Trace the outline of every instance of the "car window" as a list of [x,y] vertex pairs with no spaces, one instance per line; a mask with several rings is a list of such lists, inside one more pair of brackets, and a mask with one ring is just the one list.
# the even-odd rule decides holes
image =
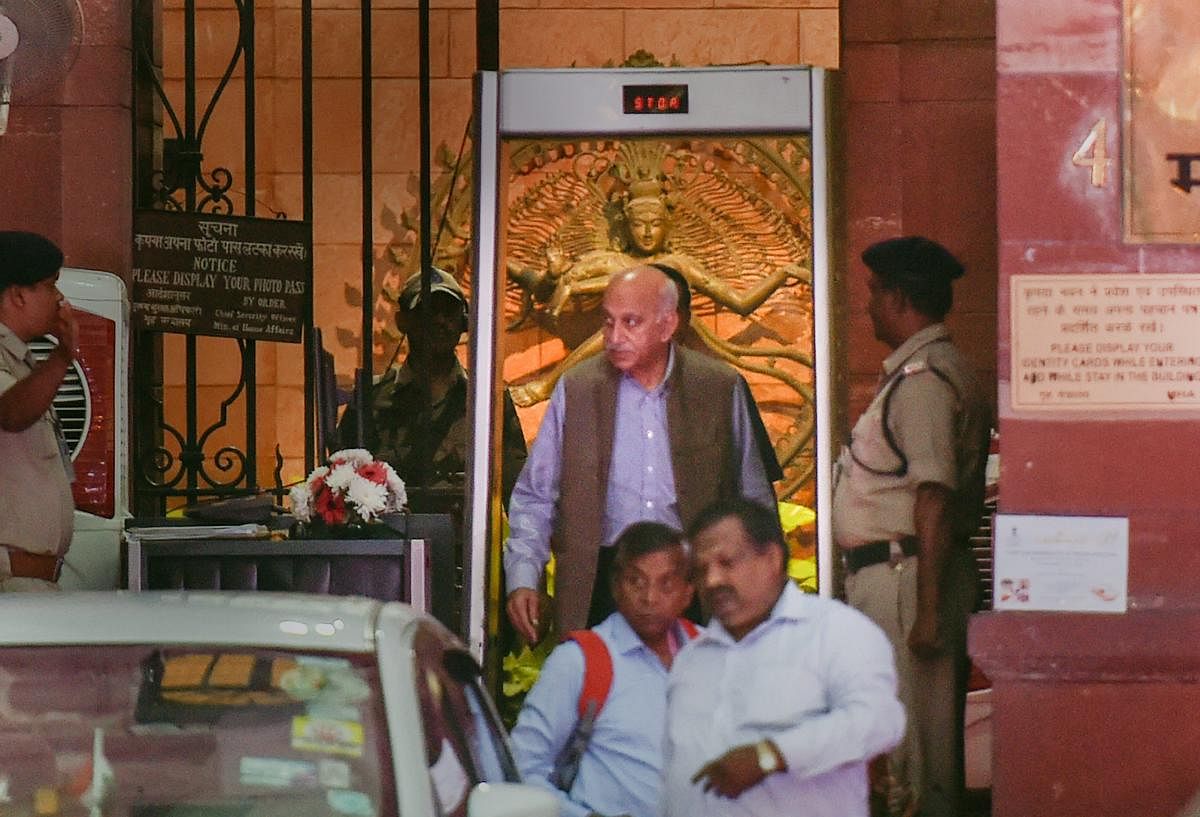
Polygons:
[[84,647],[25,647],[0,649],[0,789],[20,814],[127,817],[396,817],[396,800],[377,668],[371,655],[303,654],[279,650],[88,646]]
[[414,640],[415,671],[425,733],[426,759],[439,812],[445,817],[460,817],[466,813],[466,798],[472,787],[480,782],[517,782],[519,778],[503,731],[493,705],[480,683],[478,667],[470,655],[448,640],[434,627],[422,623]]

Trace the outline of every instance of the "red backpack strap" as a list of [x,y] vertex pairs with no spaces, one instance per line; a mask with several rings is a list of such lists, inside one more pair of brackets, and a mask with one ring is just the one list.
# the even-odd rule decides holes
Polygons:
[[572,640],[579,645],[583,653],[584,661],[584,677],[578,703],[579,715],[582,719],[589,710],[589,704],[595,704],[591,709],[593,723],[604,705],[610,690],[613,678],[613,666],[609,650],[601,638],[592,630],[578,630],[567,633],[566,640]]
[[687,637],[687,640],[694,640],[700,633],[700,631],[696,624],[687,618],[679,618],[678,622],[681,628]]

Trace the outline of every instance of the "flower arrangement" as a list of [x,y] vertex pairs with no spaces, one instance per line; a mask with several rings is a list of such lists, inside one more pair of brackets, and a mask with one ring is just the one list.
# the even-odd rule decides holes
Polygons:
[[370,452],[363,449],[347,449],[331,453],[328,463],[313,470],[304,482],[293,487],[290,492],[292,512],[299,522],[308,523],[317,520],[327,525],[358,525],[377,521],[383,514],[402,510],[408,501],[404,483],[388,463],[374,459]]

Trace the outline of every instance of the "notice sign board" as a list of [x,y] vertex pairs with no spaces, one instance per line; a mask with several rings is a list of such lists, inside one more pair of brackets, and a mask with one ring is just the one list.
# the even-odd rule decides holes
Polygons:
[[1128,566],[1128,518],[1119,517],[1078,517],[998,514],[994,519],[993,608],[999,610],[1033,610],[1122,612],[1126,610]]
[[308,226],[303,222],[162,211],[135,211],[131,297],[133,327],[148,330],[299,343],[311,293],[308,273],[311,243]]
[[1200,276],[1174,275],[1014,275],[1011,279],[1011,392],[1013,409],[1101,409],[1121,410],[1200,409]]

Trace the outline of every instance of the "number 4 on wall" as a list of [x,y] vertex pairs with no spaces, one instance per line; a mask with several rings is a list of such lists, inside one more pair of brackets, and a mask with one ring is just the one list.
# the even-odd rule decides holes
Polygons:
[[1108,156],[1106,143],[1107,137],[1107,124],[1105,118],[1101,118],[1094,124],[1086,137],[1072,156],[1072,164],[1079,167],[1090,167],[1091,171],[1090,175],[1091,183],[1094,187],[1105,187],[1107,179],[1107,169],[1111,160]]

